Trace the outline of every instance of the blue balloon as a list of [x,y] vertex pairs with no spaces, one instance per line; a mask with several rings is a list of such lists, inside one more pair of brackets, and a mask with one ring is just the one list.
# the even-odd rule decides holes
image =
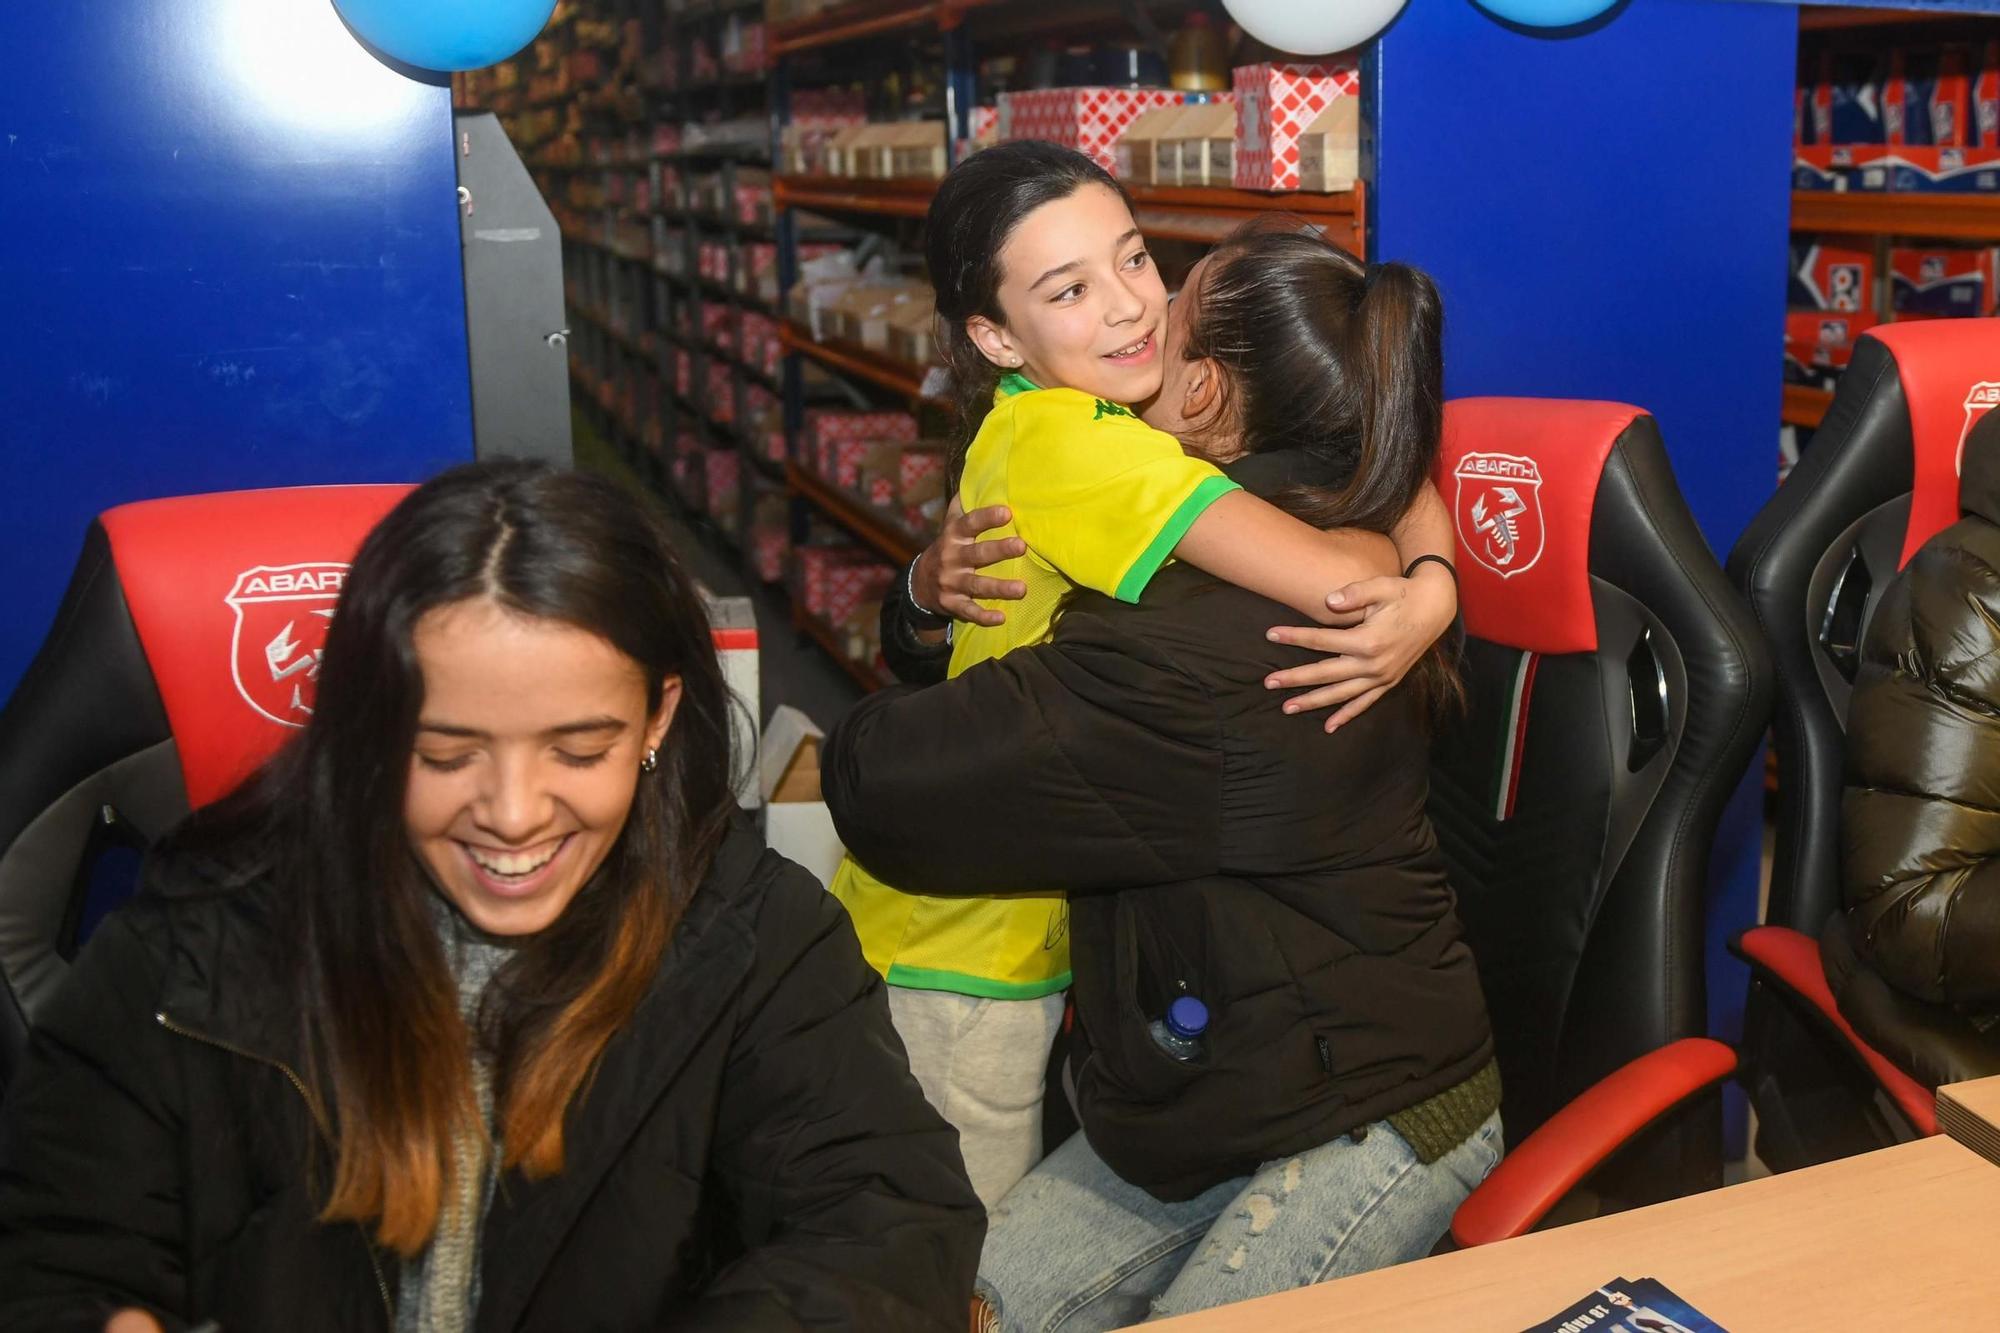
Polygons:
[[406,64],[436,71],[459,71],[484,68],[512,56],[533,41],[551,17],[557,0],[333,0],[335,8],[357,35],[382,52]]
[[1620,0],[1475,0],[1478,5],[1495,16],[1523,26],[1547,28],[1564,28],[1585,22],[1599,16],[1616,5]]

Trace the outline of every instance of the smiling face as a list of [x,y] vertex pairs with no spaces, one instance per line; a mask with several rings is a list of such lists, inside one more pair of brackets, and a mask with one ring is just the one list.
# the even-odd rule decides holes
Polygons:
[[569,624],[518,614],[483,598],[438,608],[421,618],[412,639],[424,682],[424,701],[410,764],[404,812],[407,837],[435,885],[476,927],[495,935],[532,935],[556,921],[606,858],[624,827],[640,780],[643,755],[663,744],[681,690],[678,678],[665,682],[659,707],[649,717],[642,668],[605,639]]
[[1016,227],[1001,249],[998,300],[1005,326],[976,316],[967,322],[968,331],[986,359],[1005,370],[1018,370],[1039,387],[1070,387],[1119,404],[1149,399],[1160,388],[1162,360],[1159,344],[1167,307],[1164,286],[1125,202],[1112,188],[1088,183],[1064,198],[1039,206]]

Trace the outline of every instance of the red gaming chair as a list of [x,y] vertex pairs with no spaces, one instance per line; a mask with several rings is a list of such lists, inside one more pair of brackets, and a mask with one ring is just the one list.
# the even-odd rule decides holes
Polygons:
[[1505,1091],[1503,1116],[1513,1149],[1455,1216],[1452,1238],[1469,1245],[1528,1231],[1587,1175],[1597,1209],[1638,1204],[1721,1184],[1720,1098],[1696,1096],[1729,1076],[1737,1063],[1729,1046],[1704,1038],[1703,896],[1715,826],[1766,725],[1770,672],[1765,649],[1686,508],[1651,416],[1613,403],[1472,398],[1448,403],[1437,485],[1456,518],[1470,709],[1436,739],[1430,809],[1488,997]]
[[137,853],[188,811],[227,792],[311,712],[319,649],[349,560],[366,533],[409,489],[401,486],[348,486],[231,493],[144,502],[109,510],[94,522],[49,636],[0,716],[0,1092],[10,1081],[26,1040],[26,1022],[57,985],[90,926],[133,882]]
[[1825,974],[1846,947],[1844,930],[1826,933],[1830,955],[1822,959],[1821,931],[1841,916],[1840,827],[1846,713],[1864,634],[1892,577],[1927,539],[1959,517],[1957,462],[1970,427],[2000,399],[2000,320],[1952,320],[1883,326],[1862,337],[1822,425],[1789,478],[1747,528],[1728,561],[1731,578],[1746,594],[1777,661],[1779,703],[1774,728],[1778,787],[1775,855],[1766,924],[1745,932],[1736,945],[1754,968],[1743,1045],[1747,1084],[1759,1116],[1758,1154],[1776,1169],[1788,1169],[1936,1131],[1932,1087],[1938,1078],[1972,1075],[1960,1054],[1982,1047],[1961,1017],[1896,995],[1878,982],[1837,1008]]

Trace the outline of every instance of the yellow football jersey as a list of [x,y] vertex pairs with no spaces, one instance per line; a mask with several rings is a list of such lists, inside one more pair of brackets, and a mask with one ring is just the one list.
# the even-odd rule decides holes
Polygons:
[[[955,677],[976,664],[1046,639],[1064,595],[1078,585],[1135,602],[1195,519],[1221,495],[1238,488],[1211,464],[1185,455],[1176,439],[1143,423],[1128,409],[1071,389],[1040,389],[1016,373],[1002,380],[992,409],[969,448],[959,494],[966,511],[1006,504],[1012,523],[984,535],[989,538],[1020,535],[1031,549],[1027,555],[985,571],[995,578],[1023,580],[1028,592],[1024,600],[994,604],[1008,615],[1004,626],[957,625],[949,674]],[[991,899],[936,898],[898,890],[874,878],[850,857],[840,867],[832,888],[852,916],[867,959],[892,984],[1003,999],[1029,999],[1063,990],[1070,982],[1067,902],[1058,894]]]

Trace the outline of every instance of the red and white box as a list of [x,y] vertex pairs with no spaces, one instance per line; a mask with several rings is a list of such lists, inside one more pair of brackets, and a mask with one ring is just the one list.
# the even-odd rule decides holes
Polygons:
[[799,547],[794,554],[798,591],[801,602],[808,613],[825,619],[831,602],[835,583],[842,569],[867,567],[876,563],[875,557],[864,548],[854,545],[820,545]]
[[[819,408],[806,411],[803,423],[803,440],[806,456],[821,475],[832,480],[837,475],[835,448],[842,444],[859,444],[864,449],[880,442],[913,442],[918,438],[916,418],[908,412],[866,412]],[[840,484],[853,486],[853,480]]]
[[1336,99],[1360,96],[1359,68],[1349,63],[1265,63],[1235,68],[1232,78],[1237,110],[1233,178],[1235,188],[1272,191],[1294,191],[1300,188],[1299,137]]
[[733,422],[735,413],[734,384],[729,364],[712,360],[707,367],[706,381],[708,400],[707,405],[709,418],[713,421],[725,425]]
[[904,449],[899,461],[899,498],[907,496],[922,482],[930,478],[942,476],[945,468],[945,450],[941,447],[920,446]]
[[1115,170],[1117,142],[1137,116],[1159,107],[1182,105],[1187,95],[1172,90],[1095,87],[1075,87],[1004,93],[998,98],[998,140],[1043,140],[1076,149],[1094,158],[1107,171]]
[[832,625],[841,625],[861,604],[872,601],[879,603],[896,578],[897,570],[891,566],[872,560],[865,564],[838,566],[829,573],[824,617]]
[[682,399],[689,399],[692,395],[693,372],[692,357],[689,351],[683,348],[674,352],[674,379],[675,391]]
[[707,509],[710,514],[718,518],[728,517],[733,520],[740,496],[740,456],[732,449],[712,449],[705,452],[705,469]]
[[2000,248],[1894,247],[1888,252],[1893,318],[1899,321],[1947,318],[1985,317],[1993,313],[2000,288]]

